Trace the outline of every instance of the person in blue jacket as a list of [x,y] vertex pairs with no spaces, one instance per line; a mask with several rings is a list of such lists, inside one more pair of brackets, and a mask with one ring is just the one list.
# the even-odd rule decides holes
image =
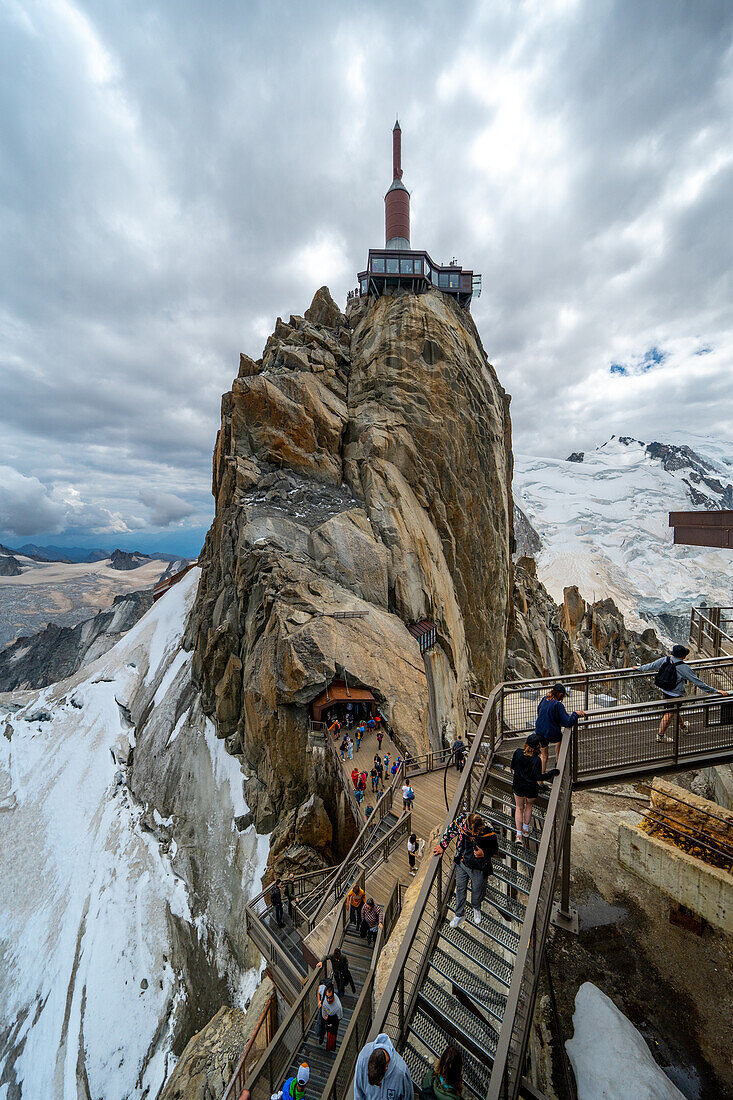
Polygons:
[[563,684],[556,683],[545,698],[540,701],[537,708],[537,716],[535,724],[535,732],[539,738],[542,772],[547,772],[548,754],[548,747],[550,743],[559,744],[562,739],[563,728],[574,728],[577,724],[578,718],[586,716],[584,711],[573,711],[570,715],[565,709],[563,701],[567,693]]

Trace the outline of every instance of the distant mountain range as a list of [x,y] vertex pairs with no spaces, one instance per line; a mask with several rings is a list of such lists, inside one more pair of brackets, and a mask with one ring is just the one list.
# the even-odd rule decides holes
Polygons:
[[[113,553],[120,552],[98,548],[80,547],[66,547],[50,545],[41,546],[30,543],[14,549],[9,547],[11,553],[24,555],[44,561],[51,561],[81,563],[92,563],[112,557]],[[157,552],[147,555],[137,551],[129,551],[136,557],[151,560],[160,560],[172,562],[179,560],[180,555]]]

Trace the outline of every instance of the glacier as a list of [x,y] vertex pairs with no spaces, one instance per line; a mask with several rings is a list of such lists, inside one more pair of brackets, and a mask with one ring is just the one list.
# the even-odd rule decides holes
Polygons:
[[[670,469],[647,452],[647,442],[614,437],[594,450],[586,453],[580,462],[515,454],[514,497],[543,542],[537,557],[538,576],[556,601],[562,602],[564,586],[575,584],[588,602],[611,597],[625,615],[628,625],[640,631],[652,625],[668,642],[685,639],[691,605],[731,604],[730,551],[674,545],[668,522],[668,511],[701,508],[696,469],[681,455],[678,468]],[[733,478],[733,443],[672,431],[663,441],[679,449],[687,447],[709,468],[709,478],[728,486]],[[725,494],[717,494],[702,483],[709,506],[728,506]]]
[[211,1005],[196,1006],[190,971],[206,967],[218,994],[243,1008],[259,980],[259,967],[247,953],[241,918],[245,900],[258,888],[268,853],[268,837],[238,830],[234,820],[246,812],[241,768],[202,713],[190,681],[190,656],[182,645],[201,570],[196,568],[157,603],[108,653],[72,677],[46,689],[0,695],[0,864],[0,1100],[36,1100],[41,1097],[118,1099],[155,1096],[175,1063],[175,1053]]

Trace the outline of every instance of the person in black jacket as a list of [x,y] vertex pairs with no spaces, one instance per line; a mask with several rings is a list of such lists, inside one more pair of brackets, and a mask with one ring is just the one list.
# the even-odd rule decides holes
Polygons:
[[350,970],[347,956],[342,953],[339,948],[335,948],[331,954],[325,956],[318,965],[321,967],[330,962],[332,967],[334,979],[339,998],[343,999],[347,984],[350,985],[352,992],[355,993],[355,986]]
[[491,857],[498,853],[498,840],[494,831],[481,815],[476,813],[463,813],[450,825],[434,849],[435,854],[442,855],[454,835],[458,836],[454,860],[456,864],[456,893],[455,914],[450,926],[456,928],[464,918],[468,883],[471,882],[471,900],[475,924],[481,924],[481,908],[486,892],[488,877],[492,872]]
[[541,757],[541,738],[535,733],[528,737],[523,748],[516,748],[511,761],[513,776],[512,788],[515,802],[516,841],[519,842],[529,835],[533,804],[539,793],[538,782],[558,775],[559,771],[555,768],[543,773]]
[[281,880],[277,878],[270,892],[270,902],[273,908],[276,922],[279,928],[283,928],[283,900],[281,888]]

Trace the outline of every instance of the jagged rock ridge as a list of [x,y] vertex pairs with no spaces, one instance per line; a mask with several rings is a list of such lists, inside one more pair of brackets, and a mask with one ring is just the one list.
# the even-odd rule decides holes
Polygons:
[[[305,315],[278,321],[259,362],[242,355],[238,377],[222,403],[222,421],[214,457],[215,518],[202,555],[203,575],[194,617],[194,674],[201,685],[204,704],[232,751],[243,753],[250,778],[247,797],[259,827],[277,826],[272,850],[299,866],[309,846],[317,850],[327,834],[325,817],[334,823],[336,848],[343,825],[333,783],[309,758],[306,733],[309,702],[337,675],[372,689],[390,723],[414,752],[440,742],[442,730],[464,728],[468,687],[487,688],[502,676],[508,616],[512,511],[510,425],[507,398],[487,360],[470,315],[437,291],[354,302],[347,319],[322,287]],[[424,659],[406,625],[425,618],[437,623],[438,644]],[[314,794],[325,806],[295,840],[292,814]],[[360,612],[359,618],[334,618],[342,611]],[[292,844],[280,844],[284,831],[292,835]]]
[[0,692],[44,687],[72,675],[83,666],[105,653],[137,622],[153,603],[152,591],[141,591],[116,596],[112,607],[73,627],[66,627],[51,623],[43,630],[31,636],[20,637],[0,652]]

